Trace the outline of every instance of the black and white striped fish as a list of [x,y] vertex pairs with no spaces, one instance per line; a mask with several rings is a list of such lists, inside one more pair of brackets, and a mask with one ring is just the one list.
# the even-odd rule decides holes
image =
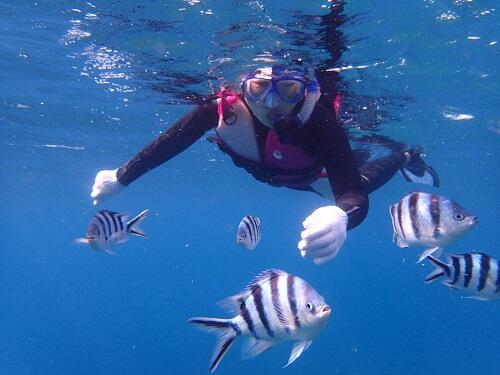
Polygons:
[[221,305],[238,315],[229,319],[198,317],[192,318],[188,321],[205,330],[217,333],[219,337],[209,368],[211,372],[215,370],[222,359],[237,337],[243,336],[248,338],[242,349],[242,358],[247,359],[252,358],[281,342],[288,341],[296,341],[285,367],[294,362],[310,345],[314,337],[322,331],[331,313],[330,307],[321,295],[303,279],[289,274],[281,270],[273,269],[260,273],[241,293],[221,301]]
[[463,208],[457,203],[449,198],[438,195],[417,191],[412,191],[404,197],[398,202],[390,206],[390,213],[392,221],[393,233],[393,240],[399,247],[404,248],[412,246],[426,247],[427,248],[420,256],[419,262],[440,249],[444,246],[452,242],[464,234],[474,226],[478,222],[478,218],[472,215]]
[[427,258],[435,264],[436,269],[426,277],[425,282],[428,283],[440,278],[445,277],[443,283],[450,288],[463,291],[471,295],[471,297],[480,300],[488,300],[500,298],[500,265],[499,261],[483,253],[468,253],[459,255],[449,254],[447,264],[432,256]]
[[144,219],[148,211],[147,208],[131,220],[127,222],[128,214],[124,213],[118,213],[107,210],[102,210],[96,213],[92,218],[89,224],[86,237],[76,239],[75,242],[81,244],[90,244],[94,250],[114,254],[111,248],[113,245],[123,243],[127,241],[130,235],[134,235],[146,238],[148,237],[137,227],[138,223]]
[[251,250],[255,249],[259,242],[261,238],[260,223],[260,218],[248,215],[241,220],[241,221],[238,227],[237,236],[236,235],[237,243],[239,244],[247,250]]

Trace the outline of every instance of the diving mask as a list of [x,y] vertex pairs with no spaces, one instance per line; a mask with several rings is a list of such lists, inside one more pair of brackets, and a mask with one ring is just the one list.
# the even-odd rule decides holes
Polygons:
[[267,78],[250,77],[243,81],[242,88],[245,98],[253,102],[264,101],[271,91],[276,94],[282,101],[288,104],[295,104],[302,100],[305,94],[305,81],[303,78],[293,77]]

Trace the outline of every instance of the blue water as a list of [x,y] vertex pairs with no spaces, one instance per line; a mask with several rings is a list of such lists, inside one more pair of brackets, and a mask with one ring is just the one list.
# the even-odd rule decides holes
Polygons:
[[[254,181],[211,144],[202,139],[184,153],[137,181],[101,207],[135,214],[147,207],[152,211],[142,226],[150,239],[134,238],[116,249],[115,257],[72,244],[72,239],[83,236],[94,210],[89,194],[97,170],[117,168],[189,109],[200,96],[212,93],[224,80],[237,81],[239,74],[271,58],[284,63],[297,59],[327,68],[343,68],[340,85],[345,95],[342,118],[357,136],[376,134],[424,148],[429,162],[439,171],[443,187],[422,189],[450,196],[480,217],[480,225],[449,249],[454,252],[483,251],[499,259],[498,241],[500,120],[498,14],[494,1],[448,1],[348,2],[341,8],[337,35],[343,46],[336,57],[326,50],[321,38],[327,28],[320,20],[329,13],[328,1],[42,1],[0,1],[0,110],[2,241],[0,256],[0,374],[205,374],[215,338],[190,327],[185,321],[193,315],[226,316],[214,302],[237,292],[259,272],[272,266],[306,278],[329,302],[334,310],[326,329],[294,365],[282,370],[291,346],[285,343],[248,362],[239,360],[239,343],[230,351],[217,371],[221,374],[294,373],[385,374],[499,374],[500,318],[498,301],[482,302],[468,299],[438,283],[426,285],[422,282],[431,265],[415,265],[417,249],[400,249],[393,244],[388,206],[416,187],[398,176],[371,196],[369,217],[351,233],[338,258],[320,268],[298,256],[296,249],[303,219],[317,208],[330,203],[312,194],[274,188]],[[254,252],[248,252],[235,245],[235,230],[244,214],[255,214],[262,219],[263,240]]]

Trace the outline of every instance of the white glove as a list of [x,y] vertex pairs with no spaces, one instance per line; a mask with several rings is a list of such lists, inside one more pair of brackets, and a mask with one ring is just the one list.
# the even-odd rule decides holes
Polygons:
[[118,182],[116,174],[117,174],[117,169],[113,170],[103,170],[98,172],[95,178],[94,184],[92,188],[91,197],[94,199],[92,204],[96,205],[106,199],[120,192],[120,191],[125,187]]
[[303,223],[304,229],[301,234],[301,241],[297,244],[303,258],[312,258],[315,264],[321,264],[334,258],[338,253],[346,239],[347,233],[348,216],[343,210],[336,206],[325,206],[314,211],[311,215],[307,217]]

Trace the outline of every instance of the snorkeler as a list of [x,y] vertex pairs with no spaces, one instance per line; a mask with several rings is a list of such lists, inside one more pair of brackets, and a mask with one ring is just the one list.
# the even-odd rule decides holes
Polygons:
[[312,73],[275,66],[258,69],[242,77],[241,94],[227,88],[222,89],[212,102],[200,105],[180,119],[128,162],[116,170],[102,170],[96,176],[91,195],[96,204],[116,194],[145,173],[167,161],[185,150],[209,130],[215,128],[216,136],[211,138],[223,152],[229,155],[236,166],[243,168],[258,180],[274,186],[315,192],[329,199],[335,200],[335,204],[319,208],[305,219],[298,247],[303,257],[310,258],[317,264],[330,260],[337,255],[346,238],[346,232],[360,224],[367,215],[369,203],[368,194],[389,181],[399,169],[408,180],[439,185],[438,175],[422,159],[419,151],[411,149],[404,151],[394,151],[388,156],[368,162],[358,168],[356,161],[345,131],[338,122],[335,112],[318,102],[321,95],[319,84]]

